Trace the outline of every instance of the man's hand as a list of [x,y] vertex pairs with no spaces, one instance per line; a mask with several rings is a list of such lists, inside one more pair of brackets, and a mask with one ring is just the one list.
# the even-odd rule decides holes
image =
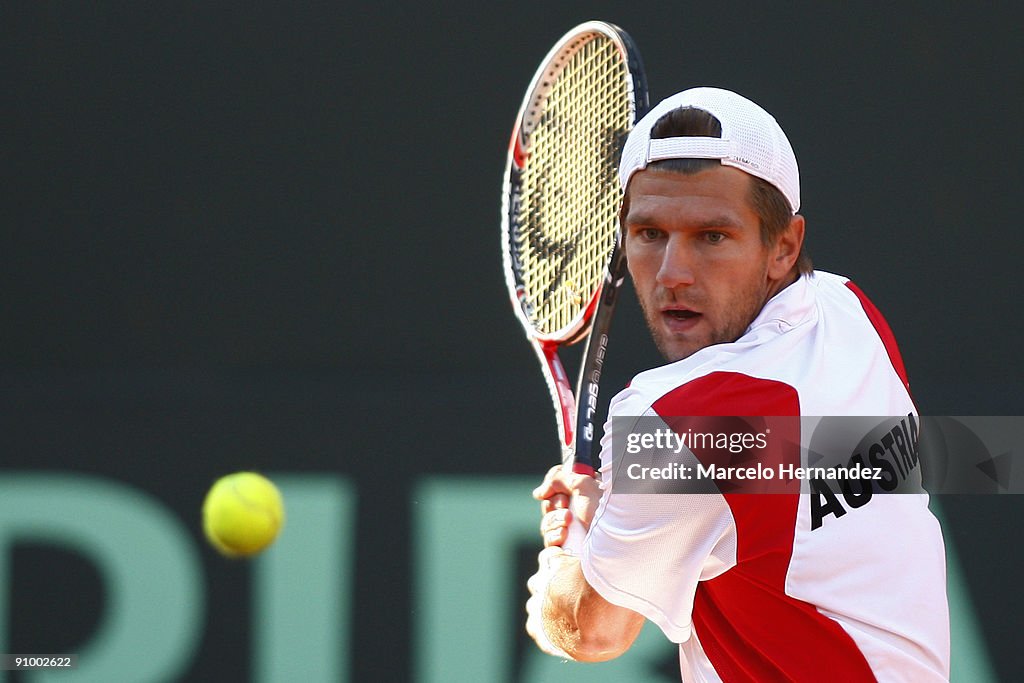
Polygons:
[[600,487],[592,477],[566,472],[560,465],[549,470],[542,484],[533,491],[534,497],[541,501],[542,520],[540,529],[545,548],[538,556],[538,570],[527,582],[531,597],[527,603],[527,631],[542,651],[556,656],[583,661],[602,661],[616,657],[629,648],[641,629],[644,619],[639,613],[609,603],[588,584],[582,572],[579,559],[559,547],[565,542],[568,525],[575,516],[588,530],[600,501]]
[[569,523],[575,518],[588,530],[600,500],[600,488],[594,477],[566,472],[562,466],[555,466],[549,470],[542,484],[533,491],[533,497],[541,501],[541,533],[545,547],[560,546],[565,542]]

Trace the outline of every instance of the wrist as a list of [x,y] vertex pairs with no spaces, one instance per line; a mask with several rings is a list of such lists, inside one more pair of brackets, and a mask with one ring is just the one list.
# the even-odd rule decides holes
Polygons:
[[566,556],[560,547],[555,546],[544,549],[539,557],[539,571],[527,582],[532,595],[527,604],[528,619],[527,630],[539,648],[546,653],[568,660],[576,660],[552,640],[550,628],[554,624],[551,618],[552,606],[551,586],[560,566],[560,560]]

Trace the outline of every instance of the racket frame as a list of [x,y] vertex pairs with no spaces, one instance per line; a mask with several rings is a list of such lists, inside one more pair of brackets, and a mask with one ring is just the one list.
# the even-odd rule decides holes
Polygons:
[[[562,463],[576,473],[591,475],[595,473],[592,457],[600,380],[607,351],[611,319],[625,271],[625,260],[618,229],[601,282],[577,315],[561,329],[546,334],[537,332],[526,311],[527,301],[513,263],[511,214],[516,197],[514,185],[528,158],[527,138],[543,114],[543,103],[551,89],[552,67],[559,72],[567,57],[575,53],[573,43],[588,34],[598,33],[610,39],[618,50],[626,66],[625,78],[630,106],[630,127],[645,113],[649,106],[646,79],[639,52],[629,35],[618,26],[600,21],[589,21],[572,28],[550,50],[533,76],[517,117],[510,142],[503,190],[502,223],[503,256],[506,282],[514,310],[540,362],[554,407],[562,451]],[[574,393],[568,375],[558,354],[561,349],[585,338],[586,344]]]

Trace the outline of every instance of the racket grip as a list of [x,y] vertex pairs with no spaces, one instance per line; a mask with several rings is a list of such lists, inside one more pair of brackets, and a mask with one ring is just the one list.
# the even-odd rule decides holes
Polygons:
[[577,557],[581,557],[583,544],[587,533],[587,530],[579,520],[573,517],[567,529],[568,533],[567,537],[562,546],[564,551]]

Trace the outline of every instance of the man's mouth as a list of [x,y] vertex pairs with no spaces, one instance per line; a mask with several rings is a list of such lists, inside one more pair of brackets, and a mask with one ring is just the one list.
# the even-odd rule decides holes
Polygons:
[[661,311],[662,317],[669,329],[676,331],[684,331],[695,325],[700,318],[702,314],[696,311],[684,308],[665,308]]
[[699,315],[697,312],[686,309],[668,309],[663,311],[664,314],[669,317],[681,320],[689,319]]

